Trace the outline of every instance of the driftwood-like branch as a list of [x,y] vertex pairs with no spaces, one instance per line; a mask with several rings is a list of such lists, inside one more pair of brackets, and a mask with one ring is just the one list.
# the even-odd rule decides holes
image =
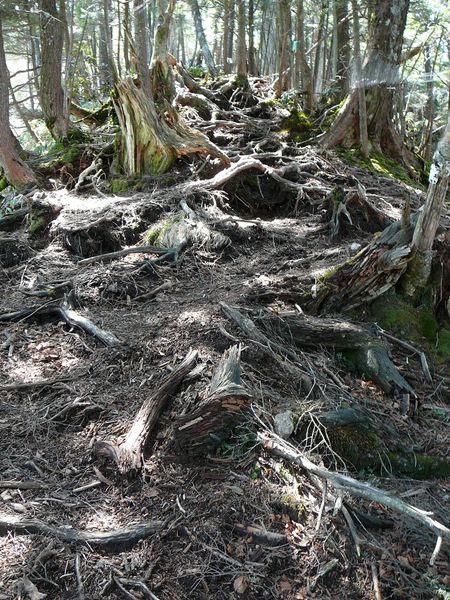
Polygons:
[[190,350],[184,360],[178,365],[174,369],[159,386],[156,390],[143,404],[136,416],[131,427],[122,443],[106,442],[97,442],[94,447],[94,452],[98,455],[113,459],[116,463],[120,473],[124,475],[134,476],[139,473],[142,467],[144,449],[164,407],[170,398],[177,390],[184,379],[194,367],[197,356],[197,351]]
[[[450,541],[450,529],[435,519],[427,512],[408,504],[399,498],[381,489],[343,474],[332,472],[325,468],[316,465],[294,447],[272,433],[266,431],[258,433],[258,438],[266,450],[304,469],[309,473],[327,481],[336,488],[357,497],[381,504],[420,523],[433,531],[437,537],[437,543],[436,548],[439,550],[443,540]],[[433,563],[436,559],[437,553],[435,548],[432,557]]]
[[188,449],[190,453],[197,453],[218,445],[225,439],[248,404],[249,395],[241,384],[240,373],[240,347],[234,346],[224,352],[218,367],[213,376],[205,399],[200,405],[192,411],[178,418],[174,427],[174,432],[176,441],[180,448]]
[[49,487],[48,484],[42,482],[36,481],[26,481],[4,480],[0,480],[0,489],[18,489],[22,490],[33,489],[45,489]]
[[144,539],[162,530],[166,526],[166,521],[151,521],[138,524],[125,528],[118,529],[105,532],[87,531],[76,530],[70,526],[56,526],[50,525],[38,520],[16,520],[13,518],[2,518],[0,521],[0,535],[7,535],[10,531],[19,534],[39,534],[56,538],[68,543],[83,544],[98,549],[106,550],[122,546],[128,547],[134,545],[140,540]]

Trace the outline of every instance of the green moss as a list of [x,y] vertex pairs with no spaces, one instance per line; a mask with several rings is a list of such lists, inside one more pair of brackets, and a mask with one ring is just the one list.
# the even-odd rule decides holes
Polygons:
[[395,294],[386,294],[381,298],[373,302],[371,306],[371,312],[373,317],[382,328],[397,334],[412,341],[423,341],[423,337],[427,341],[432,344],[436,343],[436,338],[439,328],[438,323],[431,308],[424,306],[414,307],[400,296]]
[[358,149],[345,148],[347,149],[339,149],[338,153],[343,160],[350,165],[365,168],[372,173],[376,175],[381,175],[393,179],[401,181],[413,187],[422,187],[418,182],[412,179],[405,168],[399,163],[379,153],[372,153],[368,159],[364,158]]
[[206,71],[201,67],[199,66],[195,66],[197,67],[190,67],[188,70],[189,74],[193,77],[202,78],[206,75]]
[[442,328],[438,333],[438,342],[436,350],[437,354],[437,360],[439,363],[443,363],[450,359],[450,330],[446,328]]
[[328,434],[331,445],[334,451],[346,462],[360,470],[374,465],[379,454],[382,449],[381,443],[376,433],[365,428],[356,427],[351,425],[349,426],[337,427],[329,430]]
[[6,177],[4,175],[0,180],[0,192],[7,188],[9,185],[9,183]]
[[41,216],[33,216],[30,220],[28,226],[28,232],[31,234],[36,234],[42,231],[46,226],[46,220]]
[[61,159],[61,162],[65,165],[69,166],[74,166],[74,165],[79,158],[80,156],[80,151],[79,147],[74,145],[75,146],[70,146],[63,155]]
[[116,179],[112,179],[110,182],[110,188],[112,193],[116,194],[125,192],[128,188],[128,183],[125,179],[117,178]]
[[184,217],[184,213],[177,213],[177,214],[156,223],[144,234],[144,238],[147,244],[157,246],[161,246],[163,242],[164,236],[169,229],[174,225],[183,221]]
[[291,109],[289,116],[284,119],[281,124],[281,133],[285,133],[291,136],[295,141],[300,142],[310,136],[313,128],[313,125],[309,117],[304,112],[297,110],[299,109],[295,107]]
[[306,514],[306,510],[304,504],[298,500],[295,496],[288,494],[283,494],[276,503],[277,506],[283,513],[288,515],[293,521],[298,522],[305,518]]
[[241,88],[247,88],[249,84],[248,83],[248,79],[247,75],[243,74],[237,74],[234,80],[234,83],[236,87]]
[[396,473],[411,477],[415,479],[425,479],[447,477],[450,475],[450,462],[444,458],[422,454],[418,454],[407,456],[396,453],[389,452],[387,455],[392,471]]

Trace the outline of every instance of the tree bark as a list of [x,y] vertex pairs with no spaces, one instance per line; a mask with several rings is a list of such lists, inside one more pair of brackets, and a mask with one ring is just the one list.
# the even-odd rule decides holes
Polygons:
[[348,0],[335,0],[335,4],[337,27],[336,35],[337,47],[337,53],[336,82],[337,90],[336,99],[338,102],[343,100],[349,93],[349,79],[350,57],[350,38],[349,25]]
[[288,82],[289,78],[288,73],[288,60],[289,52],[290,30],[290,4],[289,0],[279,0],[278,5],[278,78],[274,96],[281,98],[282,93],[288,89]]
[[322,147],[329,148],[339,145],[350,147],[358,146],[360,142],[359,129],[359,87],[364,82],[367,110],[368,134],[371,150],[384,154],[408,166],[413,162],[413,155],[403,144],[401,138],[394,125],[393,118],[394,97],[395,87],[400,84],[399,67],[401,57],[403,37],[410,0],[382,0],[371,4],[368,35],[369,43],[369,54],[363,70],[363,82],[357,82],[346,104],[342,107],[329,131],[321,141]]
[[138,71],[141,82],[142,89],[147,96],[151,95],[150,75],[149,68],[148,45],[149,47],[147,28],[148,24],[147,5],[140,0],[134,0],[134,20],[135,40],[137,56],[137,63]]
[[237,71],[238,77],[242,78],[244,85],[240,86],[245,88],[245,82],[248,86],[248,79],[247,77],[248,73],[247,56],[246,33],[246,19],[245,0],[237,0],[238,10],[238,31],[237,64]]
[[60,14],[57,9],[55,0],[40,0],[40,22],[42,61],[40,76],[40,100],[46,126],[54,139],[58,141],[67,138],[69,132],[68,107],[64,107],[64,94],[62,83],[63,24]]
[[8,182],[15,187],[20,190],[33,186],[37,182],[33,172],[20,157],[21,145],[15,137],[10,128],[9,119],[9,95],[10,79],[6,61],[3,39],[3,16],[0,10],[0,165],[3,169]]
[[167,401],[178,389],[184,379],[194,367],[197,355],[196,351],[190,351],[185,358],[159,386],[153,394],[145,401],[137,414],[129,431],[124,441],[119,444],[108,442],[98,442],[93,450],[99,455],[112,458],[116,463],[121,474],[134,476],[142,470],[143,453],[149,437],[152,432]]

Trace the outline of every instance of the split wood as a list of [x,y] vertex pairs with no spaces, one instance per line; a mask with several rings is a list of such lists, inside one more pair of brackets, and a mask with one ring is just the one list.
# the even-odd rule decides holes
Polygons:
[[258,438],[266,450],[286,460],[299,466],[322,480],[326,480],[339,490],[386,506],[397,512],[417,521],[433,531],[437,536],[436,545],[430,560],[430,565],[434,565],[444,539],[450,542],[450,529],[434,519],[431,514],[404,502],[399,498],[383,490],[370,485],[368,483],[360,482],[346,475],[332,472],[313,463],[294,447],[271,432],[265,431],[258,433]]
[[194,368],[197,356],[197,351],[191,350],[179,365],[178,364],[148,399],[144,402],[123,442],[119,443],[108,441],[97,442],[94,447],[94,451],[97,455],[110,458],[116,462],[119,472],[123,475],[136,476],[142,469],[144,449],[164,407],[170,398],[177,390],[185,378]]

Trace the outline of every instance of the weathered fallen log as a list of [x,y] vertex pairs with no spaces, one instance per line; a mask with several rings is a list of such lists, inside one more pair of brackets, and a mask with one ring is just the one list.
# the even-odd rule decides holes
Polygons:
[[399,372],[388,355],[388,348],[378,337],[360,325],[346,321],[313,317],[304,315],[297,312],[287,312],[276,315],[266,314],[257,319],[257,323],[267,332],[271,332],[301,348],[331,347],[339,351],[346,351],[349,361],[353,363],[357,370],[371,379],[388,394],[407,392],[415,396],[415,392]]
[[270,432],[266,431],[258,433],[258,439],[266,450],[286,460],[299,466],[311,474],[331,484],[336,488],[357,497],[381,504],[420,523],[430,529],[437,537],[436,545],[429,563],[433,565],[441,548],[443,540],[450,541],[450,529],[432,517],[432,513],[426,512],[407,503],[390,493],[340,473],[332,472],[325,468],[317,466],[293,446],[282,440]]
[[112,459],[117,465],[119,471],[122,475],[135,476],[141,471],[142,467],[144,449],[164,407],[170,398],[177,390],[185,378],[194,367],[198,352],[191,350],[184,359],[165,379],[156,390],[143,404],[136,416],[123,442],[119,443],[107,441],[97,442],[94,447],[94,454]]
[[248,404],[250,396],[241,384],[240,371],[240,347],[234,345],[224,353],[218,366],[213,376],[208,390],[203,401],[192,411],[178,418],[174,425],[175,440],[178,446],[192,454],[198,454],[209,450],[215,447],[225,440]]
[[84,531],[75,529],[68,525],[62,526],[54,526],[38,520],[18,520],[11,518],[0,518],[0,535],[7,535],[11,532],[18,534],[38,534],[53,537],[68,543],[81,544],[100,550],[114,550],[120,547],[129,547],[134,545],[139,541],[161,531],[166,525],[168,521],[153,521],[141,523],[128,527],[104,532],[98,531]]

